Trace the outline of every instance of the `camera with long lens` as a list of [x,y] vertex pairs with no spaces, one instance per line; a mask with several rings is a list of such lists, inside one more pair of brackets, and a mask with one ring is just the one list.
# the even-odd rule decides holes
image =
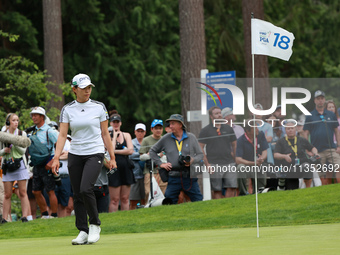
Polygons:
[[321,162],[321,157],[319,155],[315,155],[309,158],[309,163],[312,164],[320,164]]
[[55,183],[57,186],[61,186],[62,185],[61,180],[60,173],[59,175],[58,171],[56,175],[53,174],[53,176]]
[[25,131],[27,134],[35,130],[36,128],[36,127],[34,124],[33,126],[26,128]]
[[190,162],[191,158],[188,154],[187,156],[180,155],[179,157],[179,161],[180,165],[184,166],[186,163]]
[[[60,175],[58,171],[56,175],[53,174],[53,176],[55,183],[57,186],[61,186],[62,184],[61,180],[61,176]],[[62,167],[63,163],[62,165],[62,162],[59,162],[59,167]]]

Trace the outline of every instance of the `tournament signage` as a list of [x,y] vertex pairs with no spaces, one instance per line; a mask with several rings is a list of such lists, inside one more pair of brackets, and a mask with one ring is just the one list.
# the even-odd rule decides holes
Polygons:
[[215,91],[211,90],[214,92],[207,95],[207,110],[211,108],[213,106],[218,106],[222,109],[226,107],[233,107],[233,98],[232,94],[229,89],[226,88],[221,86],[222,84],[226,85],[236,85],[236,72],[234,71],[226,71],[222,72],[208,73],[206,75],[206,84],[202,83],[200,84],[204,85],[208,85],[212,87]]

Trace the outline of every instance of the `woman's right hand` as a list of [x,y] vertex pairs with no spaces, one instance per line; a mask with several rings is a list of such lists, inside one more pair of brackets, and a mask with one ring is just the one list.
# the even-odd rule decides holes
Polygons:
[[11,148],[7,147],[5,147],[4,150],[4,152],[10,154],[11,152]]

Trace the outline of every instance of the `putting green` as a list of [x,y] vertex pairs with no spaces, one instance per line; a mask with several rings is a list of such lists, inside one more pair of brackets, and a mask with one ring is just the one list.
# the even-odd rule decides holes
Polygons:
[[32,254],[36,255],[57,254],[61,254],[65,255],[72,254],[90,255],[109,254],[203,254],[262,254],[273,254],[277,255],[282,254],[340,254],[340,224],[324,224],[322,225],[283,226],[275,227],[266,227],[260,228],[260,238],[256,238],[256,228],[221,229],[215,230],[207,230],[185,231],[150,233],[125,234],[103,235],[98,243],[92,245],[72,246],[70,241],[75,237],[69,237],[18,239],[0,240],[0,254],[23,254],[27,255]]

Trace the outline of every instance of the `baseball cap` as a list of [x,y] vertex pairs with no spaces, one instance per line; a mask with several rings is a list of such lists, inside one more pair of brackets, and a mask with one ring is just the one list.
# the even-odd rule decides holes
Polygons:
[[146,127],[143,123],[139,123],[135,125],[135,130],[141,129],[145,131],[146,131]]
[[163,121],[158,119],[154,119],[152,123],[151,124],[151,128],[156,127],[154,126],[159,125],[163,126]]
[[233,114],[233,109],[229,107],[225,107],[227,108],[224,108],[221,112],[223,118],[225,118],[225,117]]
[[186,129],[186,127],[184,123],[184,119],[182,115],[178,114],[172,114],[169,119],[166,120],[166,122],[172,121],[176,121],[180,122],[183,126],[183,129]]
[[322,91],[321,90],[317,90],[314,95],[314,98],[321,96],[325,97],[325,93]]
[[275,111],[282,108],[281,105],[277,105],[276,109],[275,110]]
[[294,119],[287,119],[286,121],[285,119],[285,123],[284,121],[285,125],[287,125],[285,124],[291,123],[295,125],[297,125],[298,122]]
[[299,120],[298,122],[297,120],[297,125],[302,126],[304,126],[304,120]]
[[255,104],[254,107],[255,109],[260,108],[260,110],[263,110],[263,106],[259,103]]
[[110,117],[110,122],[117,121],[121,122],[121,117],[118,115],[114,115]]
[[96,85],[92,84],[91,80],[89,76],[85,74],[81,74],[81,73],[73,77],[71,84],[72,88],[73,86],[77,86],[82,89],[83,89],[90,85],[92,85],[94,88],[95,86]]
[[35,107],[33,107],[31,113],[30,111],[30,115],[32,118],[32,114],[39,114],[44,116],[44,119],[46,119],[46,113],[44,108],[39,106]]

